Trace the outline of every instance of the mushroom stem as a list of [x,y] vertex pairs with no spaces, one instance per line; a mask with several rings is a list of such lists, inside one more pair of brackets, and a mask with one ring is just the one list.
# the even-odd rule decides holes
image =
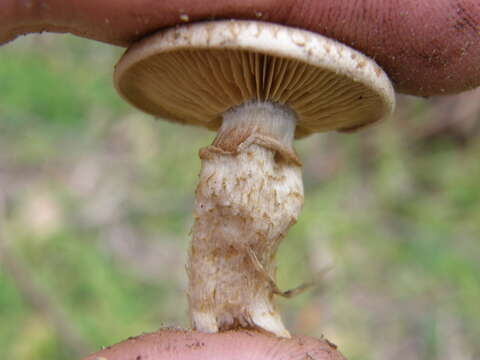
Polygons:
[[199,183],[196,192],[195,219],[192,231],[192,243],[187,268],[189,280],[188,294],[191,320],[193,328],[205,332],[215,332],[240,327],[262,329],[282,337],[289,337],[273,302],[274,294],[280,294],[275,284],[275,256],[279,243],[296,220],[303,204],[303,188],[300,163],[292,147],[296,123],[296,115],[286,106],[265,102],[249,102],[227,111],[223,116],[223,122],[213,143],[199,152],[202,163]]

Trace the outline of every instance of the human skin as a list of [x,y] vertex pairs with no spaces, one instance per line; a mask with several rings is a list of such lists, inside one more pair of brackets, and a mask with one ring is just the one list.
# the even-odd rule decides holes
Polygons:
[[295,337],[291,339],[287,339],[245,330],[237,331],[230,331],[217,334],[210,334],[171,329],[165,329],[161,331],[130,338],[114,346],[107,348],[89,356],[83,360],[228,360],[340,360],[346,360],[338,350],[337,346],[325,339],[316,339],[309,337]]
[[83,37],[121,46],[125,46],[161,28],[173,26],[182,22],[230,18],[264,20],[307,29],[334,38],[351,46],[375,59],[391,78],[397,91],[414,95],[427,96],[457,93],[480,86],[480,1],[476,0],[241,0],[167,0],[3,0],[0,5],[1,20],[0,25],[0,43],[9,41],[21,34],[44,31],[67,32]]

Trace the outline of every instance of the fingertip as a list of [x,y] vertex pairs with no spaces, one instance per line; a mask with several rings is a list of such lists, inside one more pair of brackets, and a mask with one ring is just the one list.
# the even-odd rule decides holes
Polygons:
[[240,360],[244,359],[255,360],[346,360],[334,344],[324,339],[317,339],[310,337],[293,337],[289,339],[281,338],[249,330],[240,330],[211,334],[175,329],[163,329],[156,332],[133,337],[91,355],[83,360],[192,360]]

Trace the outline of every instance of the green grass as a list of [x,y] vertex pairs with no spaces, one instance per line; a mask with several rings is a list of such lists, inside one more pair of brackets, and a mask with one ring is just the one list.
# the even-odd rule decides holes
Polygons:
[[[13,252],[26,263],[27,275],[58,302],[85,341],[97,348],[164,325],[187,326],[184,270],[195,183],[199,169],[198,149],[212,141],[212,133],[153,120],[124,104],[114,91],[111,80],[114,63],[122,51],[108,46],[64,36],[27,37],[0,49],[0,191],[5,197],[5,229]],[[318,280],[318,287],[291,300],[279,302],[292,331],[331,338],[351,360],[370,359],[472,359],[480,357],[480,248],[478,240],[480,232],[480,138],[474,138],[464,147],[439,137],[433,144],[411,139],[408,134],[428,120],[426,109],[433,105],[424,100],[402,99],[403,111],[392,121],[354,135],[331,134],[315,136],[297,145],[305,165],[306,200],[304,210],[280,250],[278,277],[281,289],[292,288],[330,267]],[[43,312],[35,309],[4,268],[0,272],[0,358],[24,360],[48,358],[54,360],[72,359],[72,351]]]

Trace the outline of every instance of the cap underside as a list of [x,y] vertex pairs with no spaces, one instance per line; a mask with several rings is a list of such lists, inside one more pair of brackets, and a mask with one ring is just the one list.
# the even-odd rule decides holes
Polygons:
[[217,129],[221,124],[223,112],[248,101],[268,101],[288,105],[296,114],[298,119],[296,136],[301,137],[312,133],[338,129],[345,130],[361,127],[377,121],[389,115],[394,109],[394,93],[389,79],[373,60],[344,45],[315,33],[274,24],[250,21],[221,21],[187,25],[160,32],[141,41],[130,48],[120,60],[115,69],[115,82],[117,90],[130,103],[141,110],[167,120]]

